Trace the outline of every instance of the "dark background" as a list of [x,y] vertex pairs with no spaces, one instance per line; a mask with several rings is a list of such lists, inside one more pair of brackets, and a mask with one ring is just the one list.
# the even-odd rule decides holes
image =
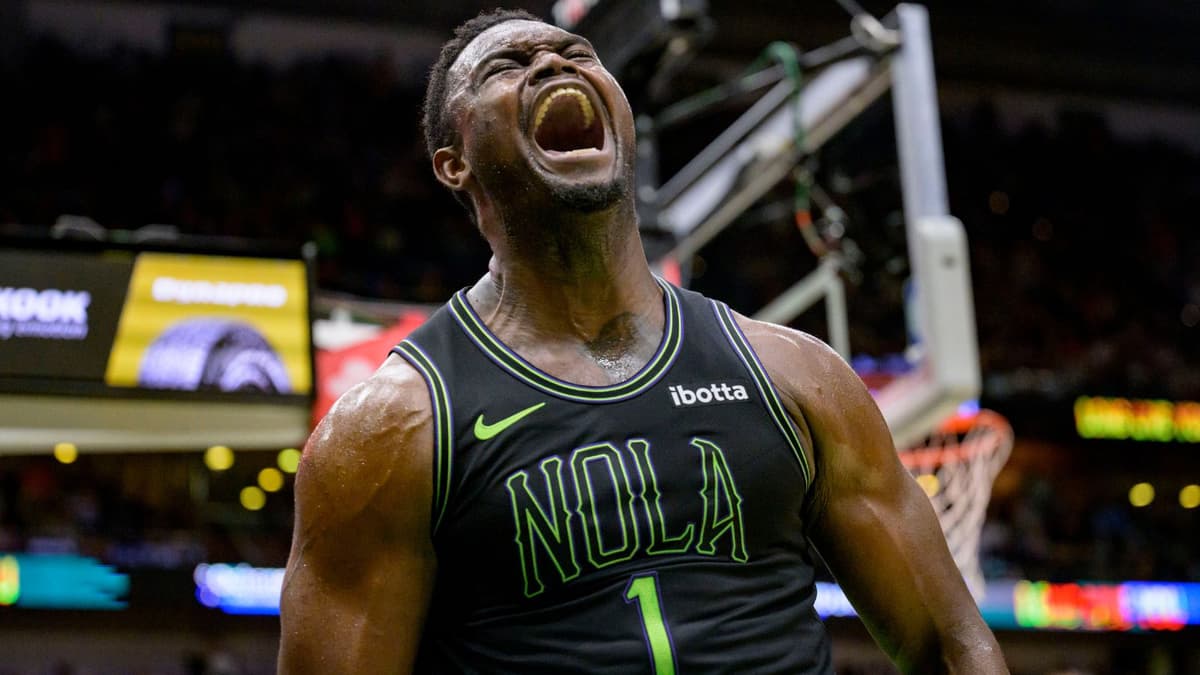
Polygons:
[[[996,482],[984,534],[984,573],[991,579],[1200,581],[1197,511],[1178,504],[1179,489],[1200,482],[1195,444],[1081,440],[1074,431],[1072,405],[1080,394],[1200,401],[1200,50],[1200,10],[1187,2],[935,2],[930,7],[951,208],[969,234],[984,387],[982,404],[1008,416],[1018,436],[1013,456]],[[475,2],[183,2],[163,50],[132,44],[97,47],[77,31],[48,35],[23,28],[26,3],[0,0],[0,225],[49,231],[62,214],[84,215],[111,229],[166,223],[189,235],[236,236],[260,242],[317,243],[317,285],[326,298],[362,297],[375,301],[437,303],[484,272],[488,251],[465,215],[432,178],[417,127],[425,71],[452,27],[485,6]],[[63,550],[111,561],[134,574],[177,576],[203,560],[279,566],[286,558],[292,512],[288,488],[253,514],[238,506],[238,493],[274,456],[242,452],[229,472],[209,473],[197,453],[97,456],[82,450],[78,462],[63,466],[49,457],[0,457],[0,551]],[[865,254],[848,279],[855,354],[886,355],[903,350],[903,232],[890,105],[885,98],[825,147],[815,168],[818,182],[848,215],[846,233]],[[815,264],[789,217],[790,186],[782,186],[692,260],[695,287],[752,313]],[[716,32],[657,99],[661,104],[734,78],[775,38],[814,48],[847,35],[849,16],[834,2],[714,2],[710,12]],[[1197,673],[1195,649],[1162,636],[1002,637],[1020,672]],[[231,55],[229,26],[265,11],[333,26],[346,22],[400,35],[402,47],[375,53],[311,50],[281,66],[239,61]],[[206,653],[208,672],[266,672],[243,637],[272,639],[273,624],[196,619],[195,606],[179,613],[180,634],[157,642]],[[734,105],[663,136],[663,172],[679,167],[740,112]],[[46,3],[83,26],[153,3]],[[1146,508],[1131,507],[1127,491],[1141,480],[1153,483],[1158,497]],[[842,659],[872,653],[850,628]],[[102,635],[102,619],[78,618],[88,635]],[[22,625],[43,634],[50,620],[39,614]],[[795,324],[821,334],[820,313]],[[545,16],[550,2],[515,3]],[[234,668],[219,670],[220,654],[233,654]],[[887,3],[865,2],[868,11],[885,14]],[[140,614],[129,625],[163,624]]]

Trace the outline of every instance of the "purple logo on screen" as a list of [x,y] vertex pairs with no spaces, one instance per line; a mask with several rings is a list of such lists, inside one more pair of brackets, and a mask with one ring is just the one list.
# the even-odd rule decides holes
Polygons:
[[173,325],[157,337],[147,350],[141,362],[138,377],[139,387],[195,391],[204,390],[235,392],[291,393],[292,389],[286,368],[267,340],[253,327],[235,320],[205,318],[186,320]]

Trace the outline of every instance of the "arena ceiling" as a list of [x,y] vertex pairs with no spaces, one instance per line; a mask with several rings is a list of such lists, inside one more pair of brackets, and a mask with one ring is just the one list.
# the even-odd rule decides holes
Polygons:
[[[982,0],[926,0],[932,16],[936,60],[942,83],[954,87],[1008,87],[1148,100],[1171,104],[1200,105],[1200,9],[1188,0]],[[788,39],[809,47],[822,44],[847,33],[847,13],[833,0],[755,0],[751,1],[709,0],[710,12],[719,29],[690,74],[697,76],[742,68],[769,40]],[[444,33],[461,21],[500,2],[473,0],[406,1],[402,0],[254,0],[184,0],[190,4],[332,16],[422,27]],[[519,6],[547,16],[554,0],[513,0],[508,6]],[[893,3],[876,0],[860,0],[868,10],[885,14]]]

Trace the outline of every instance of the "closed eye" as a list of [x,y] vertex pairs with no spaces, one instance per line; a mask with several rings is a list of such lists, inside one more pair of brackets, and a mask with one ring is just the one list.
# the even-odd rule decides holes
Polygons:
[[509,59],[494,59],[485,72],[484,80],[494,75],[519,68],[520,64],[513,60]]

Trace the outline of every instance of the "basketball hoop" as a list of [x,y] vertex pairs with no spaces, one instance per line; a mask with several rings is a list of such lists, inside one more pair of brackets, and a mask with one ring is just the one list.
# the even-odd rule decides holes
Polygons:
[[929,496],[942,527],[949,549],[971,592],[978,599],[982,597],[985,584],[979,560],[979,548],[982,530],[994,480],[1009,458],[1014,438],[1011,426],[1003,416],[989,409],[956,415],[945,422],[926,438],[924,444],[899,452],[901,461]]

